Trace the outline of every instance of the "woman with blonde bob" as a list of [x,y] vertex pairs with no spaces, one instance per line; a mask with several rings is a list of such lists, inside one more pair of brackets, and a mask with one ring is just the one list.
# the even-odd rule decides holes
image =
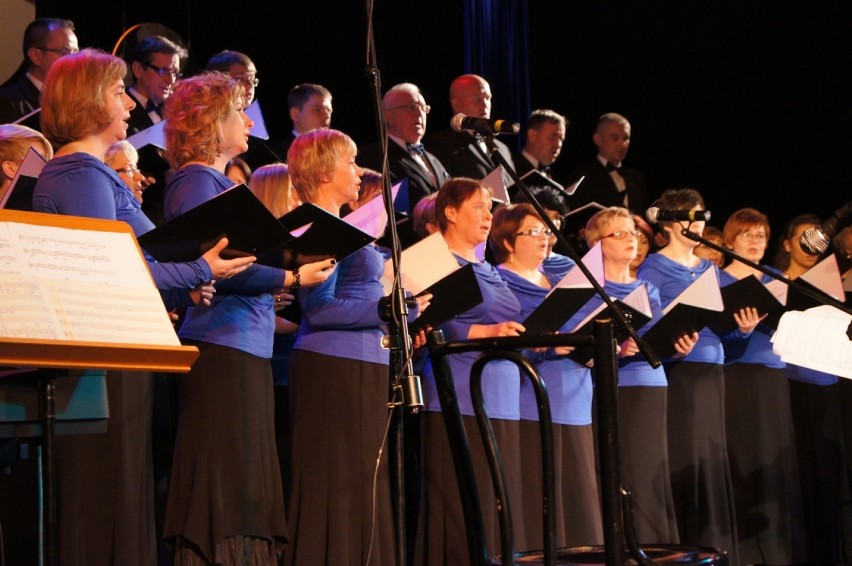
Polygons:
[[[200,356],[189,373],[178,377],[179,410],[177,434],[163,537],[174,540],[178,564],[244,564],[247,555],[251,564],[276,565],[287,539],[284,503],[274,435],[272,379],[270,361],[275,321],[275,295],[282,298],[285,287],[293,291],[301,285],[315,285],[330,276],[331,260],[303,266],[292,273],[256,264],[239,276],[217,282],[220,291],[209,306],[189,307],[179,334],[184,343],[199,347]],[[165,189],[165,217],[169,221],[232,187],[232,182],[225,175],[226,162],[245,151],[251,122],[244,112],[244,90],[237,81],[221,73],[209,73],[178,82],[165,105],[166,156],[175,171]]]
[[274,163],[260,167],[254,171],[249,182],[250,189],[277,219],[299,206],[301,202],[291,182],[288,165],[281,163]]
[[[62,437],[58,443],[60,516],[60,557],[62,564],[109,565],[120,555],[124,564],[151,564],[157,562],[153,509],[153,480],[151,442],[152,384],[151,373],[110,372],[106,375],[110,416],[107,433]],[[127,70],[123,60],[96,50],[88,49],[59,58],[47,74],[42,93],[42,130],[53,143],[61,146],[40,174],[32,199],[35,211],[126,221],[138,237],[154,227],[116,172],[105,165],[104,158],[108,147],[126,137],[128,114],[135,104],[125,93],[123,80]],[[168,308],[210,300],[212,287],[190,296],[189,291],[215,278],[232,276],[247,268],[254,258],[223,261],[218,254],[228,242],[224,239],[198,260],[186,263],[159,263],[148,257],[148,266]]]
[[26,126],[14,124],[2,124],[0,128],[0,201],[11,183],[27,153],[31,147],[47,160],[53,158],[53,149],[49,143],[42,134]]

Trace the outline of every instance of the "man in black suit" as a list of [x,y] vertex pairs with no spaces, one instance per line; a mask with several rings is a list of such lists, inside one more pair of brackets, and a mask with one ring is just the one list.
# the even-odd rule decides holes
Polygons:
[[[394,86],[385,93],[382,103],[388,133],[388,165],[391,182],[394,183],[403,178],[408,178],[409,202],[409,219],[416,204],[423,198],[438,191],[440,186],[450,177],[440,161],[433,155],[425,150],[421,142],[426,130],[427,116],[430,110],[417,86],[410,83],[403,83]],[[359,165],[377,170],[381,170],[382,160],[381,144],[377,142],[364,147],[359,153],[358,158]],[[400,239],[404,246],[414,243],[418,239],[413,229],[413,224],[410,220],[398,226]]]
[[287,100],[289,112],[292,123],[292,130],[289,134],[275,142],[272,146],[272,150],[285,162],[287,161],[287,153],[292,143],[297,136],[314,129],[330,127],[333,109],[332,104],[332,95],[328,89],[318,84],[304,83],[293,87],[288,94]]
[[570,182],[574,182],[582,176],[586,176],[576,191],[570,204],[574,208],[593,201],[604,206],[622,206],[643,217],[649,203],[643,174],[624,165],[623,161],[627,155],[631,139],[631,125],[625,117],[616,113],[608,113],[601,116],[598,120],[593,140],[598,149],[597,158],[592,162],[575,170],[570,176]]
[[532,111],[527,121],[525,131],[525,145],[521,153],[515,155],[514,162],[518,175],[522,176],[534,169],[541,171],[547,178],[554,179],[551,167],[560,154],[568,126],[568,121],[565,117],[550,109],[538,109]]
[[[142,39],[130,55],[129,64],[134,83],[126,91],[136,104],[130,113],[128,137],[163,121],[162,107],[174,84],[181,76],[181,60],[186,58],[187,54],[186,50],[165,37],[153,35]],[[146,191],[142,207],[146,214],[157,226],[163,222],[163,194],[168,164],[158,149],[151,145],[137,148],[139,153],[139,168],[153,183]]]
[[[0,124],[11,123],[34,111],[40,107],[39,97],[43,82],[52,64],[61,56],[79,51],[78,41],[74,31],[74,24],[69,20],[50,18],[39,18],[30,23],[24,32],[23,47],[24,60],[9,80],[0,87]],[[38,120],[34,120],[34,127],[39,130]]]
[[[426,146],[444,165],[452,177],[469,177],[475,179],[483,179],[495,168],[496,164],[479,135],[469,131],[457,132],[449,129],[430,135],[425,141]],[[467,74],[456,78],[450,85],[450,99],[453,112],[463,114],[469,117],[490,118],[492,96],[489,83],[483,78],[473,74]],[[497,149],[510,165],[514,165],[509,147],[498,140],[494,140]],[[504,172],[504,180],[507,185],[512,183]]]

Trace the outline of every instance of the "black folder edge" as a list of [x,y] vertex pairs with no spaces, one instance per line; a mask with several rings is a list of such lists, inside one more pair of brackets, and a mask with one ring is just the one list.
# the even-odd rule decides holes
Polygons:
[[229,237],[229,246],[219,254],[225,258],[243,257],[251,255],[258,256],[293,239],[291,235],[245,185],[239,185],[230,189],[139,237],[139,244],[159,262],[178,262],[193,261],[210,249],[223,237]]
[[481,292],[472,264],[466,264],[429,287],[420,294],[429,293],[433,295],[429,306],[416,320],[409,324],[410,333],[416,333],[429,327],[437,328],[453,318],[479,305],[483,300]]
[[[27,211],[32,211],[32,199],[37,178],[23,173],[23,161],[5,193],[0,196],[0,209]],[[25,156],[24,161],[30,160],[36,158],[42,160],[42,166],[47,163],[44,157],[31,147]]]
[[676,352],[674,344],[682,335],[700,331],[718,316],[719,312],[692,305],[681,303],[674,307],[650,328],[642,337],[660,359],[671,358]]
[[[625,317],[631,325],[637,331],[646,325],[652,319],[648,315],[625,303],[620,299],[613,300],[621,310]],[[580,364],[585,365],[592,360],[594,353],[592,347],[578,347],[567,356]],[[614,336],[617,343],[620,344],[629,338],[630,334],[624,326],[620,324],[616,324],[614,328]],[[571,334],[585,335],[589,335],[593,333],[594,320],[598,317],[594,317],[573,332]],[[599,312],[603,313],[611,312],[611,307],[605,304],[605,308]]]
[[297,237],[285,243],[274,251],[265,255],[261,263],[269,263],[265,259],[270,258],[274,261],[281,260],[281,264],[270,263],[272,265],[290,269],[303,264],[318,261],[332,257],[341,260],[375,240],[375,238],[344,220],[311,203],[306,203],[279,218],[278,222],[291,232],[309,224],[309,228]]
[[580,207],[572,210],[562,217],[562,232],[566,234],[577,234],[584,228],[591,217],[598,212],[607,208],[596,202],[590,202]]
[[526,330],[525,334],[542,334],[555,333],[584,305],[595,295],[595,290],[590,287],[555,287],[536,309],[531,312],[522,323]]
[[[714,320],[708,325],[716,334],[722,336],[736,329],[737,325],[733,315],[744,308],[757,308],[759,316],[783,312],[784,307],[766,286],[754,276],[750,275],[720,289],[725,309],[714,316]],[[770,319],[767,317],[764,322]]]

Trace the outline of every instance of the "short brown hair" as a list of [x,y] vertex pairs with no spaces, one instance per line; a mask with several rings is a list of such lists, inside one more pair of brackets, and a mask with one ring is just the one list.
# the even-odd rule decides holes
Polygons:
[[770,235],[770,228],[768,219],[766,215],[753,208],[743,208],[733,213],[726,222],[723,229],[723,242],[726,247],[731,248],[736,238],[740,233],[744,232],[753,227],[761,227],[765,230],[767,241]]
[[530,203],[518,203],[499,207],[494,213],[491,230],[489,236],[489,245],[498,263],[506,262],[512,253],[507,247],[506,243],[514,247],[518,230],[528,215],[540,219],[539,215]]
[[628,209],[621,207],[610,207],[598,212],[590,218],[585,227],[585,236],[587,244],[590,248],[600,240],[614,220],[618,218],[626,218],[635,226],[632,213]]
[[43,134],[55,144],[62,145],[98,133],[108,126],[114,117],[109,114],[106,109],[107,90],[117,81],[125,77],[127,69],[125,62],[119,58],[95,49],[86,49],[60,58],[52,65],[46,77],[41,96],[41,126]]
[[329,178],[333,175],[338,159],[344,155],[357,155],[357,147],[352,139],[344,133],[337,130],[323,128],[310,131],[300,135],[294,140],[288,152],[288,162],[290,169],[291,180],[299,196],[303,202],[315,202],[319,187],[323,182],[323,178]]
[[164,107],[166,150],[166,158],[172,167],[178,168],[190,161],[200,161],[211,165],[219,153],[219,124],[230,112],[239,107],[245,96],[244,88],[235,80],[222,72],[210,72],[182,80],[176,83],[172,93],[166,100]]
[[470,178],[460,177],[448,179],[438,192],[436,198],[435,211],[439,229],[443,233],[447,230],[449,223],[445,212],[447,208],[451,207],[457,209],[476,192],[482,190],[486,190],[491,196],[492,192],[490,187],[479,181]]

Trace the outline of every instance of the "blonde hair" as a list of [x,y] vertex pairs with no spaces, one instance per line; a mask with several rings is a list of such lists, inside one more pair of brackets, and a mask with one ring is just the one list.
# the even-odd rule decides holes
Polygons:
[[[31,146],[40,144],[44,157],[48,160],[53,157],[53,150],[50,144],[41,133],[26,126],[14,124],[0,125],[0,163],[8,161],[20,164]],[[0,186],[11,179],[6,176],[0,167]]]
[[255,170],[249,182],[250,189],[265,206],[278,218],[295,208],[298,203],[298,198],[291,184],[288,165],[279,163],[273,163],[261,167]]
[[58,59],[51,67],[46,77],[41,95],[41,128],[44,135],[55,144],[62,145],[101,132],[115,119],[106,109],[108,90],[116,81],[123,80],[127,71],[126,63],[119,58],[95,49],[85,49],[77,53],[69,54]]
[[222,72],[209,72],[177,82],[172,93],[166,100],[164,107],[166,150],[166,158],[172,167],[178,168],[190,161],[199,161],[211,165],[220,154],[220,125],[229,113],[239,108],[245,96],[244,88],[235,80]]
[[321,184],[330,180],[334,173],[338,159],[345,155],[355,156],[357,152],[357,147],[352,139],[347,135],[337,130],[323,128],[310,131],[300,135],[294,140],[288,152],[288,162],[290,169],[291,180],[302,202],[314,202]]
[[618,218],[624,218],[628,219],[635,230],[635,223],[633,219],[632,214],[628,209],[620,207],[610,207],[598,212],[589,219],[585,228],[585,236],[587,244],[590,248],[600,240],[614,220]]

